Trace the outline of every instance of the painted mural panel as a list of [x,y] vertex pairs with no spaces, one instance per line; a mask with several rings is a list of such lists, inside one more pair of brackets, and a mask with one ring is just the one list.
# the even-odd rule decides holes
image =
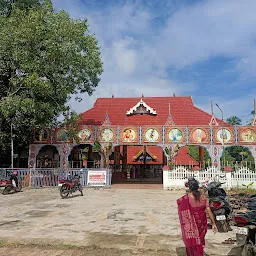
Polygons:
[[178,142],[182,141],[182,140],[184,136],[181,130],[176,128],[169,130],[168,135],[168,137],[169,141],[174,142]]
[[105,127],[103,126],[98,128],[98,138],[99,142],[107,143],[111,142],[115,142],[116,138],[116,128],[114,127]]
[[202,127],[198,127],[192,128],[194,127],[189,127],[190,133],[190,138],[189,143],[194,144],[206,144],[210,142],[209,129],[210,128]]
[[214,133],[214,143],[217,144],[233,144],[235,143],[234,130],[233,132],[232,128],[222,127],[224,128],[220,127],[219,128],[215,128]]
[[40,143],[48,143],[48,142],[50,139],[50,133],[49,129],[37,129],[35,130],[34,131],[34,141]]
[[182,127],[166,126],[165,129],[165,143],[182,143],[186,142],[186,127]]
[[119,142],[125,144],[138,144],[139,140],[139,132],[138,134],[139,127],[120,127],[120,131]]
[[133,142],[135,142],[137,139],[137,135],[135,130],[131,128],[127,128],[123,130],[121,136],[122,142],[128,143]]
[[239,141],[242,143],[251,144],[255,144],[256,142],[256,132],[254,128],[250,127],[239,127]]
[[147,128],[145,132],[144,133],[144,137],[143,135],[144,141],[144,142],[153,143],[159,142],[161,137],[161,131],[160,133],[159,129],[153,128]]
[[58,144],[59,143],[69,142],[70,140],[68,132],[65,128],[58,128],[60,129],[56,129],[55,132],[55,140]]
[[147,144],[157,144],[161,143],[162,145],[163,137],[163,126],[155,125],[157,126],[152,126],[146,125],[148,126],[143,126],[141,127],[142,131],[142,138],[141,142]]
[[77,137],[79,138],[79,142],[81,143],[90,141],[92,139],[93,135],[93,134],[92,130],[88,128],[83,128],[85,129],[82,129],[78,132]]

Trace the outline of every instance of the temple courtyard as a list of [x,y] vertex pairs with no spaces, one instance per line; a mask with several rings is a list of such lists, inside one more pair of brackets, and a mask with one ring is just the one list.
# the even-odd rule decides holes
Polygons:
[[[61,199],[57,188],[25,189],[19,193],[7,195],[0,195],[1,204],[0,233],[0,255],[38,256],[45,255],[69,255],[86,256],[106,255],[115,256],[119,255],[168,256],[185,255],[180,230],[176,203],[176,199],[183,195],[185,191],[166,191],[156,186],[135,187],[131,186],[124,188],[120,185],[107,189],[85,189],[83,198],[78,193],[66,199]],[[240,255],[239,249],[236,245],[222,244],[224,240],[235,237],[234,232],[213,234],[209,229],[206,239],[206,255]]]

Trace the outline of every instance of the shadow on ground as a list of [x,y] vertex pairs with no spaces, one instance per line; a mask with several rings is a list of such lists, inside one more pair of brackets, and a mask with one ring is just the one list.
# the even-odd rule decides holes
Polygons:
[[[230,252],[226,255],[229,256],[240,256],[241,254],[241,247],[234,247],[236,248],[232,248]],[[186,251],[185,247],[177,247],[176,250],[177,255],[180,256],[186,256]],[[204,252],[204,256],[210,256],[209,254],[205,253]],[[217,254],[216,256],[218,256]]]

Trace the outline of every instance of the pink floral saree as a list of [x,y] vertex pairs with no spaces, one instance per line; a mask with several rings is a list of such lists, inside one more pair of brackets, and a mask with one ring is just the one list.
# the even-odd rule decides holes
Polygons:
[[189,195],[185,195],[177,200],[179,217],[181,226],[182,236],[186,249],[187,256],[203,256],[204,252],[205,238],[204,240],[207,230],[207,219],[205,209],[206,211],[206,204],[204,203],[201,205],[190,205]]

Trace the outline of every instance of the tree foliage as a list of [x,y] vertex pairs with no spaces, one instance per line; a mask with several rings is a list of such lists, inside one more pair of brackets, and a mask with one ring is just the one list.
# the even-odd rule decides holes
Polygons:
[[236,116],[232,116],[228,118],[226,119],[228,120],[226,120],[228,124],[233,126],[234,125],[241,125],[242,120]]
[[1,2],[0,9],[1,11],[0,22],[0,125],[1,129],[0,134],[1,145],[2,149],[10,140],[10,124],[14,124],[16,136],[16,144],[19,140],[21,144],[28,141],[30,133],[32,127],[45,127],[51,125],[52,121],[60,114],[66,111],[66,104],[72,95],[78,93],[87,93],[91,95],[101,79],[99,77],[103,70],[100,56],[100,52],[95,36],[88,34],[88,25],[87,20],[74,20],[64,11],[54,12],[53,7],[50,1],[38,1],[32,0],[10,1],[6,0]]

